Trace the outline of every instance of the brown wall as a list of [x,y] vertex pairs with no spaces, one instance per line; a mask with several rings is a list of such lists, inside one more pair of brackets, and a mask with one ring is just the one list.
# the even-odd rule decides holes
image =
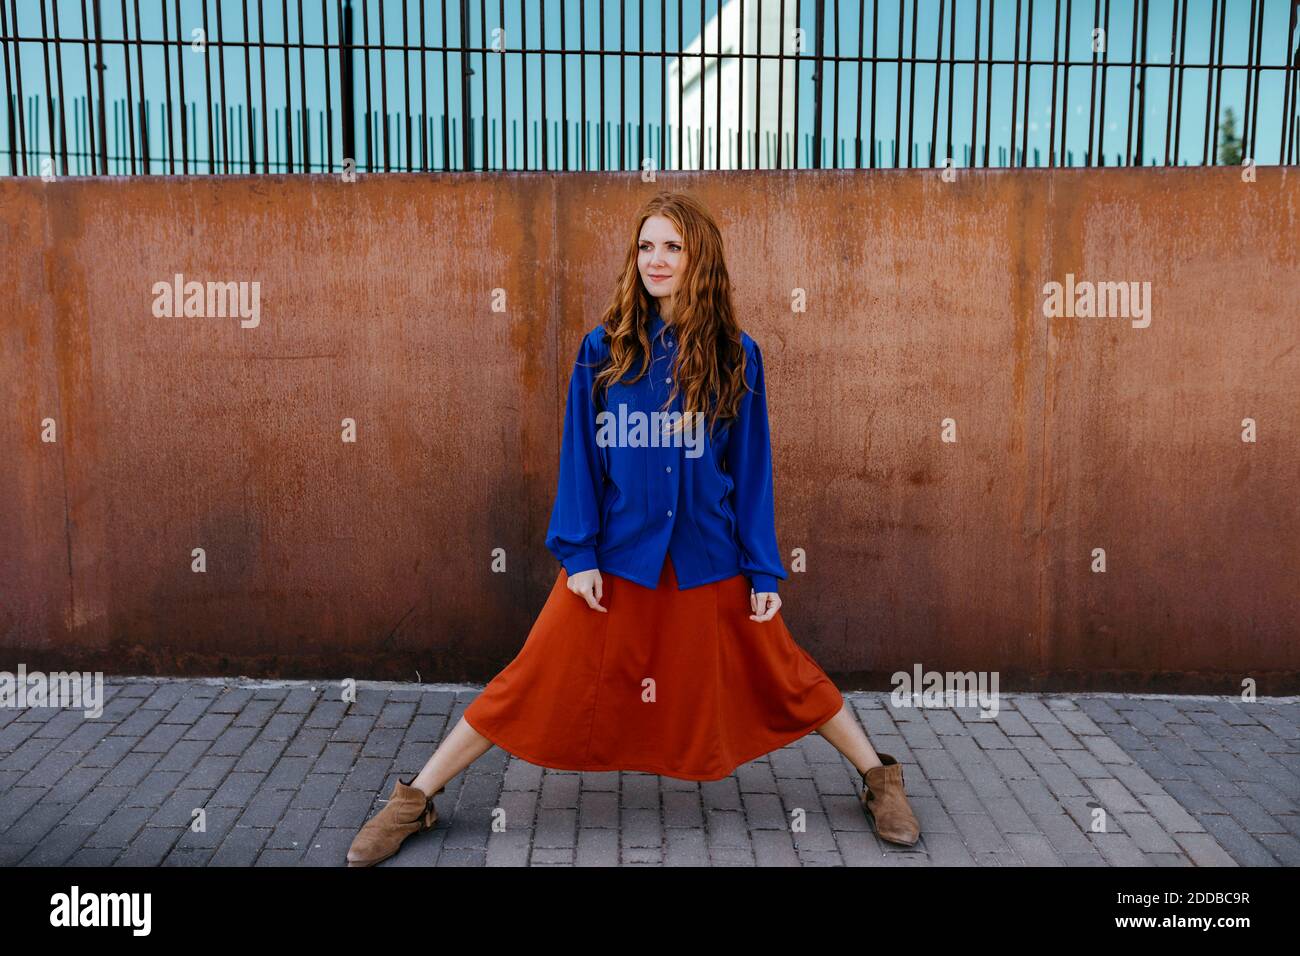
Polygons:
[[[657,188],[691,188],[713,209],[723,229],[742,324],[764,348],[773,430],[779,544],[807,551],[807,568],[783,585],[784,616],[797,640],[846,687],[877,686],[899,668],[998,670],[1002,688],[1237,690],[1251,677],[1262,694],[1300,689],[1300,271],[1300,180],[1293,171],[1265,167],[1251,184],[1229,169],[966,171],[953,184],[925,171],[676,174],[649,185],[633,174],[374,175],[348,185],[328,176],[0,181],[0,342],[0,667],[141,673],[486,680],[519,649],[559,570],[543,543],[554,492],[564,392],[580,336],[598,321],[640,201]],[[154,318],[152,285],[181,272],[187,279],[261,282],[261,326],[245,330],[235,318]],[[1143,330],[1123,318],[1044,318],[1042,286],[1070,272],[1079,280],[1152,282],[1153,319]],[[358,421],[358,443],[340,442],[342,418]],[[206,548],[207,574],[190,571],[192,548]],[[1244,417],[1258,421],[1258,443],[1239,440]],[[58,443],[41,443],[40,422],[57,422]],[[792,289],[807,290],[807,312],[791,312]],[[942,419],[955,419],[958,442],[941,442]],[[507,573],[491,572],[492,549],[506,550]],[[1106,549],[1106,573],[1089,570],[1095,547]],[[505,289],[507,312],[492,312],[492,289]]]

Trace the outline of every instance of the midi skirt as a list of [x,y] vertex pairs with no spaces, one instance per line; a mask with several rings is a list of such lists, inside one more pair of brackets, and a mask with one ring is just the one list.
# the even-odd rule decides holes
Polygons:
[[602,571],[604,613],[589,607],[583,598],[567,589],[568,574],[562,569],[541,612],[517,656],[470,703],[462,716],[474,730],[502,749],[534,765],[569,771],[636,771],[698,781],[723,779],[740,766],[805,736],[836,715],[844,703],[841,692],[805,650],[795,643],[779,611],[767,622],[750,621],[750,581],[743,575],[679,591],[671,558],[666,558],[656,590]]

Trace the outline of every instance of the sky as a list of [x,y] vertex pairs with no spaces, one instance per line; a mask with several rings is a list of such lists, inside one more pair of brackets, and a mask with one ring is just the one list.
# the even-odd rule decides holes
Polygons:
[[[492,3],[470,0],[469,45],[477,49],[499,42],[494,31],[503,26],[505,50],[468,55],[476,168],[563,168],[559,142],[561,106],[567,107],[571,141],[568,169],[580,168],[578,118],[585,97],[589,168],[595,168],[603,95],[607,168],[637,168],[640,158],[634,137],[642,122],[658,166],[676,166],[676,150],[666,164],[658,154],[662,85],[680,36],[686,48],[718,11],[719,3],[672,0],[509,0]],[[951,43],[957,59],[979,57],[1001,59],[1025,55],[1026,27],[1033,8],[1032,57],[1051,60],[1055,39],[1062,54],[1083,64],[1068,69],[1058,71],[1053,110],[1051,65],[1034,66],[1025,118],[1025,68],[1019,70],[1013,109],[1011,64],[994,64],[989,92],[988,65],[978,66],[976,144],[984,150],[986,115],[993,165],[1006,165],[1008,147],[1027,141],[1030,165],[1047,165],[1049,140],[1059,149],[1063,117],[1066,155],[1055,162],[1082,165],[1088,144],[1094,30],[1110,11],[1105,51],[1115,63],[1134,59],[1132,0],[871,0],[825,0],[824,54],[854,58],[864,56],[899,57],[902,12],[902,56],[917,58],[947,57]],[[142,63],[150,126],[151,172],[166,173],[169,144],[180,172],[180,123],[177,115],[169,141],[165,120],[167,90],[178,104],[181,77],[194,120],[189,129],[191,172],[207,172],[206,83],[229,109],[230,155],[247,155],[248,120],[243,47],[225,49],[225,96],[221,95],[217,56],[218,18],[227,44],[260,37],[283,45],[287,10],[289,43],[338,44],[340,0],[139,0],[139,30],[135,21],[136,0],[100,0],[103,38],[121,40],[125,7],[131,38],[177,38],[176,10],[187,42],[208,21],[206,50],[168,48],[169,70],[161,43],[129,51],[131,95],[138,107]],[[855,135],[863,138],[863,165],[869,164],[870,104],[874,85],[879,165],[893,165],[897,97],[901,89],[901,138],[907,140],[910,105],[915,164],[928,166],[936,89],[938,94],[938,163],[947,154],[948,98],[953,101],[951,142],[956,165],[969,165],[974,71],[970,64],[936,70],[933,62],[899,66],[828,62],[825,66],[822,166],[855,166]],[[1178,98],[1178,73],[1158,64],[1178,63],[1171,25],[1185,18],[1184,63],[1208,63],[1214,0],[1148,0],[1147,79],[1143,163],[1200,163],[1204,160],[1208,70],[1185,66]],[[430,131],[427,160],[435,168],[461,166],[461,55],[434,53],[420,54],[374,50],[368,57],[373,111],[380,111],[382,81],[387,81],[391,168],[407,168],[403,75],[410,78],[415,168],[422,162],[419,121]],[[14,7],[22,46],[8,41],[0,68],[12,96],[20,61],[28,151],[49,152],[45,56],[58,94],[55,44],[55,12],[60,38],[83,38],[82,7],[93,10],[95,0],[1,0],[12,36]],[[353,2],[354,42],[361,44],[364,21],[371,43],[401,44],[405,23],[412,44],[420,43],[421,11],[426,45],[460,45],[459,0]],[[338,51],[329,56],[329,88],[335,115],[329,143],[321,139],[326,93],[325,60],[319,48],[307,51],[305,92],[310,111],[309,150],[314,170],[323,169],[331,145],[337,170],[342,156]],[[1258,70],[1258,123],[1248,155],[1268,166],[1280,161],[1285,70]],[[785,0],[805,34],[809,60],[798,67],[798,166],[810,166],[815,111],[813,82],[816,2]],[[1129,148],[1130,70],[1113,66],[1107,73],[1103,153],[1108,166],[1124,161]],[[80,103],[86,88],[83,43],[60,43],[71,148],[84,151]],[[1287,62],[1289,0],[1261,0],[1261,63],[1276,66]],[[1253,0],[1222,0],[1228,4],[1222,60],[1245,67]],[[286,91],[284,47],[265,50],[267,107],[283,109]],[[110,102],[126,97],[127,77],[121,43],[105,45],[104,86]],[[1240,133],[1248,72],[1241,68],[1223,70],[1218,112],[1233,106]],[[123,156],[109,171],[128,172],[126,111],[118,103],[105,112],[110,144]],[[13,173],[10,141],[11,99],[0,101],[0,175]],[[583,23],[587,50],[599,50],[602,19],[606,56],[586,55],[586,86],[579,82],[578,53],[567,53],[567,77],[561,71],[562,49],[577,50]],[[273,171],[285,168],[284,120],[271,115],[268,132]],[[288,90],[295,112],[303,107],[304,87],[298,50],[291,48]],[[263,90],[260,54],[255,46],[247,66],[259,115]],[[354,53],[358,112],[365,110],[365,57]],[[482,154],[484,58],[490,149]],[[546,115],[551,153],[543,161],[538,123]],[[381,169],[385,158],[376,115],[373,161]],[[698,168],[695,134],[683,156],[687,168]],[[296,164],[303,157],[300,122],[294,124]],[[446,144],[441,131],[445,94],[451,131]],[[1177,148],[1166,146],[1166,127],[1179,129]],[[794,110],[787,110],[782,131],[793,135]],[[365,137],[358,128],[358,153],[366,169]],[[724,148],[721,166],[734,169],[736,156]],[[428,115],[421,113],[421,80],[427,87]],[[520,55],[543,43],[556,53]],[[252,131],[262,155],[260,114]],[[765,149],[758,165],[772,166],[775,158]],[[858,122],[858,86],[867,96]],[[71,173],[89,173],[88,165],[74,163]],[[705,168],[717,168],[717,156],[708,153]],[[507,118],[504,158],[500,121]],[[621,149],[618,124],[630,135]],[[526,76],[528,127],[523,129]],[[709,32],[704,51],[716,49]]]

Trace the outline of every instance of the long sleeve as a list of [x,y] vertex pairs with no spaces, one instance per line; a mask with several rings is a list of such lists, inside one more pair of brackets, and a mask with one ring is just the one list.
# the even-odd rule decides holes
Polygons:
[[580,345],[568,389],[564,422],[557,492],[545,543],[570,575],[598,567],[596,545],[600,527],[604,475],[603,460],[596,442],[596,412],[591,395],[598,353],[589,334]]
[[741,552],[741,569],[749,578],[755,592],[777,592],[777,580],[786,578],[776,537],[771,449],[765,381],[761,352],[755,342],[752,356],[747,365],[746,381],[754,391],[745,394],[741,401],[737,418],[732,423],[727,450],[728,470],[734,481],[733,495]]

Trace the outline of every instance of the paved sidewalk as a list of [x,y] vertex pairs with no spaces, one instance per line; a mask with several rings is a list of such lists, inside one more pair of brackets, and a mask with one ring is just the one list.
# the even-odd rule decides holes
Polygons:
[[[440,820],[433,831],[412,837],[386,865],[1097,865],[1101,866],[1300,865],[1300,698],[1274,698],[1248,704],[1231,698],[1013,694],[1002,697],[996,719],[981,719],[974,709],[894,709],[887,694],[847,694],[875,747],[904,761],[907,790],[924,832],[913,850],[880,842],[870,829],[857,799],[858,779],[852,765],[816,733],[747,765],[723,781],[698,783],[633,772],[581,773],[540,769],[493,747],[437,797]],[[357,828],[386,801],[396,777],[416,772],[477,692],[473,686],[361,684],[354,704],[341,703],[339,686],[321,683],[117,678],[105,681],[104,715],[89,720],[78,710],[0,708],[0,865],[305,865],[340,866]],[[206,811],[206,833],[189,830],[196,807]],[[504,809],[505,829],[492,831],[494,808]],[[806,819],[806,832],[791,832],[796,818]]]

